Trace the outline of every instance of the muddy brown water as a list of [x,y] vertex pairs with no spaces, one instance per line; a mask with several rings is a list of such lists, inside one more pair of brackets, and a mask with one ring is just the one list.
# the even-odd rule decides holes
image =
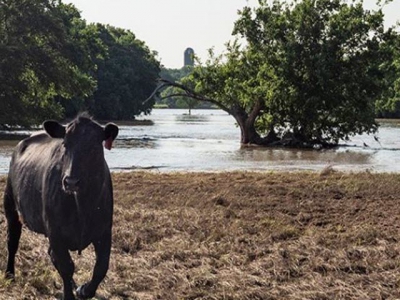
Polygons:
[[[114,147],[111,151],[105,151],[106,159],[112,171],[139,169],[154,169],[161,172],[182,171],[221,171],[244,170],[260,171],[269,170],[280,170],[289,171],[304,170],[319,171],[329,165],[338,170],[346,171],[400,172],[400,125],[395,121],[381,121],[381,127],[376,135],[360,135],[353,137],[350,141],[342,142],[343,146],[336,149],[319,151],[288,149],[275,149],[255,147],[241,147],[239,142],[240,132],[233,117],[220,110],[192,110],[192,114],[188,116],[188,111],[171,109],[166,110],[154,109],[151,115],[139,118],[153,121],[153,125],[134,126],[126,125],[120,125],[120,133]],[[4,141],[0,142],[0,174],[7,174],[12,150],[18,141]]]

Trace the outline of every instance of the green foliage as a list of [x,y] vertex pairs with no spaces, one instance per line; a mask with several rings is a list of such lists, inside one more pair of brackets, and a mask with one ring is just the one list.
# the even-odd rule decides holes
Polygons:
[[[220,106],[234,116],[242,130],[242,142],[267,143],[276,141],[276,136],[282,141],[289,135],[304,145],[311,145],[315,143],[336,144],[341,139],[345,140],[354,134],[374,132],[377,128],[374,118],[375,114],[375,102],[383,91],[383,73],[380,67],[384,61],[380,46],[384,38],[383,15],[381,9],[375,12],[364,9],[360,1],[354,1],[350,4],[341,0],[309,0],[286,2],[259,0],[259,7],[253,9],[246,7],[240,11],[240,18],[235,24],[234,33],[237,37],[236,41],[228,45],[226,54],[217,57],[210,52],[210,58],[205,65],[196,67],[191,77],[196,84],[195,91],[218,102]],[[259,136],[263,134],[268,137],[267,141]]]
[[[185,108],[189,109],[189,114],[192,108],[197,108],[208,109],[217,107],[214,104],[199,100],[189,95],[179,87],[170,86],[161,92],[161,97],[157,99],[157,103],[160,104],[166,105],[170,108]],[[189,88],[194,89],[195,85],[192,78],[193,66],[185,66],[180,69],[170,69],[162,68],[160,74],[161,80],[166,80],[170,82],[175,82],[183,85]]]
[[[166,104],[170,108],[188,108],[189,110],[197,106],[200,103],[197,100],[186,96],[182,94],[181,89],[174,87],[168,87],[160,94],[161,98],[156,101],[160,104]],[[184,78],[190,74],[192,70],[192,66],[185,66],[180,69],[170,69],[162,68],[160,74],[160,78],[175,82],[181,82]]]
[[79,12],[71,5],[67,5],[55,0],[28,0],[24,1],[2,0],[0,8],[0,125],[28,125],[40,123],[45,117],[62,117],[62,106],[52,100],[57,96],[69,98],[91,94],[95,86],[95,82],[90,73],[93,69],[90,63],[90,53],[86,52],[87,43],[81,36],[81,30],[79,26],[84,27],[84,23],[80,18]]
[[142,112],[148,113],[153,105],[151,101],[141,104],[156,86],[155,80],[159,73],[159,62],[155,59],[156,53],[151,51],[129,31],[99,24],[87,24],[81,17],[79,12],[73,5],[65,4],[58,0],[28,0],[22,1],[0,0],[0,126],[26,126],[38,124],[47,118],[71,117],[81,110],[88,110],[96,117],[102,119],[131,119]]
[[192,67],[188,66],[177,69],[175,69],[161,68],[160,75],[160,77],[171,81],[178,81],[189,74],[190,74]]
[[386,58],[380,68],[384,71],[385,76],[383,81],[385,88],[381,96],[376,103],[376,109],[378,117],[400,117],[400,34],[394,30],[390,30],[386,33],[384,42],[381,46],[382,54]]
[[143,102],[156,87],[156,80],[160,71],[160,65],[155,57],[156,53],[150,51],[144,43],[136,38],[134,34],[128,30],[97,24],[98,37],[107,48],[107,55],[103,58],[95,60],[98,67],[95,77],[98,83],[98,87],[93,96],[89,100],[89,109],[98,119],[119,119],[130,120],[142,112],[149,113],[154,103],[150,101],[143,104]]

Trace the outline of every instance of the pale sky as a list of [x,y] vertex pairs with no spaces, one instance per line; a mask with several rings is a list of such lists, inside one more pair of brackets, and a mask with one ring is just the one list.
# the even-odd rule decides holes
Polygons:
[[[234,21],[238,19],[237,11],[247,5],[253,7],[257,5],[257,0],[98,0],[94,1],[84,0],[64,0],[65,3],[72,3],[81,11],[82,17],[90,23],[95,22],[106,24],[130,30],[151,49],[158,52],[158,58],[166,68],[181,68],[183,64],[183,51],[189,47],[193,48],[197,56],[204,62],[208,56],[208,49],[213,47],[216,54],[222,53],[226,42],[233,39],[231,35]],[[387,25],[394,25],[400,18],[400,0],[395,0],[384,8]],[[375,7],[376,0],[364,0],[365,6],[369,9]]]

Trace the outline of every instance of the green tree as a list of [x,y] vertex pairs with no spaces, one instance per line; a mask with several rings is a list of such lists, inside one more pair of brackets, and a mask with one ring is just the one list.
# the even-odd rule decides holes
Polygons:
[[53,99],[58,96],[63,98],[84,97],[92,93],[95,87],[95,82],[91,75],[93,69],[85,40],[77,39],[76,24],[81,22],[79,12],[71,5],[67,5],[55,0],[28,0],[24,1],[0,0],[0,126],[27,125],[37,124],[45,118],[62,116],[62,106]]
[[385,73],[384,82],[385,87],[381,96],[376,103],[377,117],[393,117],[400,118],[400,35],[397,31],[390,29],[385,35],[385,40],[381,46],[382,54],[385,58],[381,68]]
[[118,119],[131,120],[141,113],[149,113],[155,101],[142,102],[156,86],[155,82],[160,70],[160,63],[155,59],[156,53],[149,50],[145,43],[137,39],[133,33],[128,30],[97,24],[98,36],[107,48],[107,55],[103,58],[96,61],[98,68],[95,77],[97,81],[98,88],[89,100],[89,109],[98,119]]
[[375,102],[383,90],[382,82],[383,74],[380,68],[383,59],[380,46],[384,35],[383,14],[380,9],[375,12],[364,9],[361,1],[346,2],[341,0],[309,0],[286,2],[260,0],[257,8],[253,9],[246,7],[241,10],[233,32],[237,37],[236,41],[228,44],[226,55],[216,56],[210,53],[210,58],[204,65],[196,66],[190,76],[194,89],[175,83],[171,85],[183,88],[195,98],[212,102],[232,115],[236,120],[241,130],[241,140],[242,144],[282,145],[296,147],[331,146],[356,134],[376,132],[377,126],[374,119],[375,113]]

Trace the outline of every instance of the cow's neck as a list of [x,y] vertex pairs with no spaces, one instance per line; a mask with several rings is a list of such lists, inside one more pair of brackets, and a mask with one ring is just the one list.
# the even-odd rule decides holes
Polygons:
[[80,249],[83,249],[84,245],[84,236],[90,231],[99,209],[104,209],[104,198],[107,192],[106,189],[107,178],[105,178],[105,174],[104,170],[100,171],[99,172],[93,173],[87,177],[84,183],[85,187],[81,192],[74,193],[75,206],[77,211],[80,230]]
[[99,209],[97,208],[102,205],[105,194],[105,189],[107,180],[104,177],[104,175],[99,175],[102,173],[86,177],[85,184],[86,188],[81,191],[77,192],[75,196],[77,202],[85,211],[89,213],[93,210]]

